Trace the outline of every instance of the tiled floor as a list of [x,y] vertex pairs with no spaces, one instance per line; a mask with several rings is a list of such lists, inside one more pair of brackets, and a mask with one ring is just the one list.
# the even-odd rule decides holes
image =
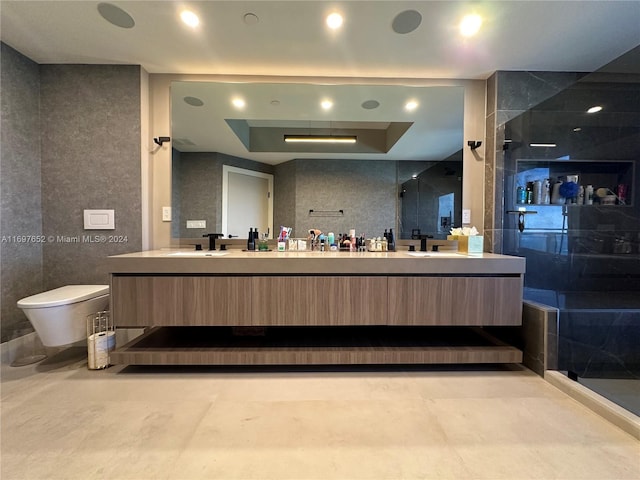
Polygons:
[[259,370],[202,368],[198,369],[148,369],[113,367],[102,371],[87,371],[86,360],[73,351],[35,366],[17,367],[2,366],[1,445],[1,479],[46,479],[324,479],[640,479],[640,443],[524,368],[441,368],[393,370]]

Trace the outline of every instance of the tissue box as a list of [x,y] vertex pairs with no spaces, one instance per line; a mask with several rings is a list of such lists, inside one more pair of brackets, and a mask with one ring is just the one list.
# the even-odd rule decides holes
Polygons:
[[473,254],[479,254],[483,253],[483,236],[479,235],[472,236],[456,235],[448,235],[446,240],[456,240],[458,243],[458,252],[462,253]]

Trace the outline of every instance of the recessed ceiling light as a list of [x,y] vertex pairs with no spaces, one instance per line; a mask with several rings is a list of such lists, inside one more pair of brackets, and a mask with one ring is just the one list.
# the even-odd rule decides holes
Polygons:
[[405,104],[405,108],[407,111],[411,111],[415,110],[418,106],[418,104],[416,101],[412,100],[410,101],[409,101]]
[[232,103],[235,107],[240,109],[245,107],[246,103],[245,102],[242,98],[234,98],[233,100],[232,98]]
[[407,10],[397,14],[392,23],[392,28],[396,33],[401,34],[406,34],[411,32],[417,29],[421,23],[422,17],[420,13],[414,10]]
[[364,109],[374,109],[379,107],[380,105],[380,103],[376,100],[367,100],[361,104],[361,107]]
[[482,24],[482,19],[478,14],[474,14],[464,16],[460,23],[459,28],[461,35],[468,37],[472,36],[478,33]]
[[418,175],[417,174],[413,174],[411,178],[413,179],[417,179],[418,177]]
[[604,108],[601,106],[593,106],[587,110],[587,113],[595,113],[599,112]]
[[194,28],[198,26],[199,24],[199,19],[197,15],[193,12],[188,10],[183,10],[180,15],[181,19],[184,23],[190,27]]
[[578,132],[582,130],[582,128],[581,127],[577,127],[573,129],[574,132]]
[[336,29],[340,28],[343,22],[343,16],[338,13],[333,13],[329,15],[328,15],[326,19],[326,23],[328,27],[335,30]]
[[109,3],[99,3],[97,7],[99,14],[110,23],[121,28],[132,28],[135,24],[135,22],[131,16],[127,12],[120,8]]
[[322,109],[327,110],[331,109],[333,105],[333,102],[330,100],[323,100],[321,103],[321,105]]
[[200,99],[196,97],[187,96],[183,98],[184,102],[192,106],[199,107],[204,105],[204,102]]

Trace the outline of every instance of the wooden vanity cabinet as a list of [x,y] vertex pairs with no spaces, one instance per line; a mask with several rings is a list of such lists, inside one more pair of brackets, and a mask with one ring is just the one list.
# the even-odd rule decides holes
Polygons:
[[368,325],[385,325],[387,321],[387,277],[330,276],[306,277],[301,276],[273,277],[252,277],[252,309],[253,325],[275,326]]
[[112,313],[116,326],[131,327],[174,326],[251,326],[251,279],[247,277],[189,276],[112,276],[111,294],[112,298]]
[[522,276],[504,277],[388,277],[389,325],[485,326],[508,325],[520,325],[522,312]]

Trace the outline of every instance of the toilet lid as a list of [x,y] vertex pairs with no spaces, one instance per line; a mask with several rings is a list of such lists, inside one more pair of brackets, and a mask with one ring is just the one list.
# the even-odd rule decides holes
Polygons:
[[40,308],[51,307],[75,303],[92,298],[107,294],[109,293],[109,285],[68,285],[27,297],[18,301],[17,304],[19,308]]

